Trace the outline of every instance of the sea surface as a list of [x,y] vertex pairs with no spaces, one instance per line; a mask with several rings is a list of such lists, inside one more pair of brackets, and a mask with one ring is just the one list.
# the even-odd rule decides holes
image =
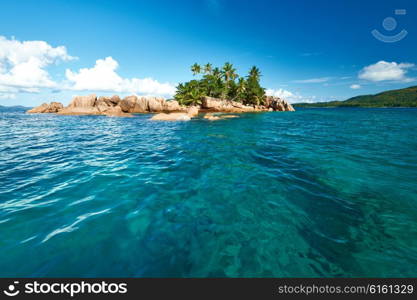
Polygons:
[[157,122],[149,120],[150,115],[138,115],[132,118],[117,118],[94,116],[27,115],[21,112],[0,113],[0,277],[335,277],[394,277],[417,276],[417,109],[300,109],[295,112],[279,112],[244,114],[239,118],[210,122],[201,118],[186,122]]

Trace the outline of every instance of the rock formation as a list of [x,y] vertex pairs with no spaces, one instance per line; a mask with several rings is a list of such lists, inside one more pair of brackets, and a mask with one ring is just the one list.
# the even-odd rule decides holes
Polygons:
[[286,100],[275,97],[267,96],[265,105],[251,106],[245,105],[239,102],[232,101],[209,97],[203,97],[201,107],[209,111],[218,112],[227,112],[236,113],[249,112],[272,111],[295,111],[291,104],[286,101]]
[[148,105],[146,99],[143,99],[143,98],[139,100],[139,98],[135,96],[128,96],[121,100],[119,106],[120,106],[122,111],[128,113],[144,113],[148,111]]
[[248,112],[252,112],[256,111],[255,108],[256,107],[243,105],[242,103],[233,101],[209,97],[203,97],[202,99],[202,103],[201,107],[208,110],[218,112],[231,112],[235,113]]
[[167,121],[187,121],[191,120],[191,118],[198,116],[199,111],[198,107],[194,106],[193,106],[186,108],[186,112],[182,113],[168,113],[170,114],[164,113],[160,113],[155,115],[150,119],[152,120]]
[[238,118],[238,116],[237,115],[219,114],[207,113],[204,115],[204,119],[206,119],[212,121],[225,119],[234,118]]
[[[267,111],[294,111],[294,107],[286,101],[277,97],[266,97],[266,105],[258,106],[251,106],[245,105],[239,102],[209,97],[203,97],[201,106],[184,107],[174,100],[165,100],[164,98],[152,97],[148,97],[128,96],[122,99],[117,95],[110,97],[98,97],[94,94],[84,96],[75,96],[67,107],[58,102],[45,103],[26,112],[29,113],[55,113],[63,115],[100,115],[129,117],[133,113],[160,113],[152,117],[152,120],[189,120],[198,115],[200,109],[206,112],[214,112],[237,113]],[[212,115],[209,119],[214,120],[227,118],[227,116],[218,117]]]
[[120,116],[131,116],[131,113],[169,112],[186,112],[187,108],[180,106],[178,102],[173,100],[166,100],[162,98],[152,97],[146,97],[128,96],[123,99],[116,95],[111,97],[99,97],[97,98],[95,94],[84,96],[77,96],[73,98],[69,105],[65,108],[60,102],[53,102],[49,104],[45,103],[28,111],[28,113],[57,113],[63,115],[97,115]]
[[182,112],[186,110],[186,108],[179,105],[178,101],[172,100],[165,100],[164,98],[150,97],[145,97],[129,96],[121,100],[119,104],[123,112],[130,113],[137,113],[160,112]]
[[103,106],[105,102],[100,102],[100,110],[97,102],[97,98],[95,94],[84,96],[78,96],[74,97],[68,106],[58,111],[58,114],[69,115],[98,115],[103,113],[100,113],[106,109]]
[[199,112],[199,108],[196,106],[191,106],[187,108],[186,112],[189,117],[192,118],[197,116]]
[[28,113],[56,113],[63,108],[63,105],[61,103],[57,102],[51,102],[50,104],[44,103],[41,105],[37,107],[31,109],[26,112]]
[[155,114],[151,119],[151,120],[162,121],[188,121],[192,119],[185,113],[168,113],[170,114],[164,113],[158,113],[160,114]]
[[268,96],[266,98],[266,105],[268,108],[272,108],[273,111],[295,111],[295,110],[292,105],[285,100],[278,97]]
[[211,121],[220,120],[220,117],[212,114],[205,114],[204,119],[210,120]]

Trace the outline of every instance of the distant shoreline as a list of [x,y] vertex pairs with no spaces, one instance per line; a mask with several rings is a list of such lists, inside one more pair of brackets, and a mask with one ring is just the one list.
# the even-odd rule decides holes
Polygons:
[[353,109],[357,108],[372,109],[378,108],[379,109],[417,109],[417,106],[373,106],[375,107],[367,106],[301,106],[297,104],[293,104],[294,108],[309,109],[324,109],[322,108],[329,109]]
[[407,88],[387,91],[373,95],[366,95],[358,96],[342,101],[317,102],[315,103],[296,103],[292,105],[295,107],[302,108],[310,108],[339,107],[345,107],[380,108],[403,108],[401,107],[410,108],[417,107],[417,86],[413,86]]

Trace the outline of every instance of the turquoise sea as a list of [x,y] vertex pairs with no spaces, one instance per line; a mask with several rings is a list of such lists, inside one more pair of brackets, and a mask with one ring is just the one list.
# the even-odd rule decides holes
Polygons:
[[149,120],[150,115],[138,115],[133,118],[113,118],[98,116],[27,115],[21,112],[0,113],[0,277],[301,277],[392,277],[417,276],[417,109],[300,109],[295,112],[280,112],[245,114],[239,118],[211,122],[200,118],[187,122],[157,122]]

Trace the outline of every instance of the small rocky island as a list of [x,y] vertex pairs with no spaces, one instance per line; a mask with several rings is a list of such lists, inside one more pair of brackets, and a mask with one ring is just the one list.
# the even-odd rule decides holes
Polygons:
[[101,115],[123,117],[130,117],[135,113],[155,113],[151,120],[187,121],[201,113],[206,113],[204,118],[210,120],[217,120],[226,118],[237,117],[232,115],[225,115],[221,113],[238,113],[272,111],[294,111],[292,105],[283,99],[265,95],[265,89],[259,85],[260,73],[256,67],[252,68],[246,77],[241,77],[236,74],[232,64],[226,63],[222,69],[212,68],[211,64],[206,64],[203,69],[199,64],[194,64],[191,68],[194,75],[205,73],[201,79],[179,84],[174,99],[167,100],[159,97],[143,97],[132,95],[122,99],[116,95],[109,97],[98,97],[94,94],[74,97],[68,106],[64,107],[62,103],[57,102],[45,103],[26,112],[29,113],[54,113],[62,115]]

